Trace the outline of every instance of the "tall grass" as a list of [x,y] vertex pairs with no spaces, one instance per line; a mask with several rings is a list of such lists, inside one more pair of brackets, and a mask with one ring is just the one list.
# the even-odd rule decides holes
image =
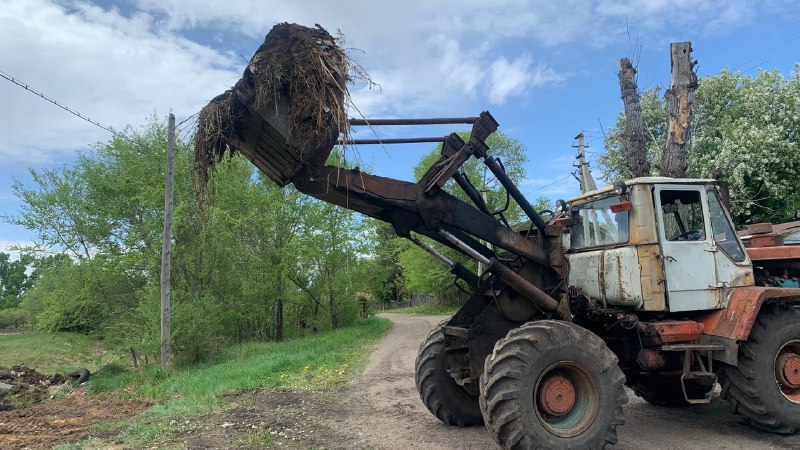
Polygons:
[[222,395],[239,391],[266,388],[321,389],[343,382],[349,377],[365,354],[367,345],[376,341],[391,325],[390,321],[378,317],[358,321],[354,326],[317,335],[276,343],[247,343],[228,347],[210,361],[187,368],[170,370],[159,366],[152,366],[143,371],[122,369],[113,366],[99,372],[90,384],[90,389],[99,392],[106,392],[127,398],[165,402],[164,408],[185,410],[186,404],[211,405]]
[[45,374],[62,373],[67,373],[80,368],[86,368],[93,372],[102,366],[113,362],[119,359],[119,355],[104,350],[96,339],[85,335],[74,333],[52,333],[35,331],[30,332],[0,335],[0,366],[7,367],[18,365],[27,366]]

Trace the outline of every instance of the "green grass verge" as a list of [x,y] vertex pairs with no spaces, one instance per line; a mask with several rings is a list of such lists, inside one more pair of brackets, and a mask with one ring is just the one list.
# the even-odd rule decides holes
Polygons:
[[381,311],[375,311],[381,313],[405,313],[431,315],[454,315],[460,308],[460,306],[454,305],[438,305],[426,304],[417,306]]
[[91,337],[74,333],[52,333],[35,331],[20,333],[0,335],[0,366],[7,367],[15,365],[24,365],[45,374],[62,373],[67,373],[80,368],[86,368],[93,372],[102,366],[111,363],[117,359],[117,355],[103,350],[98,341]]
[[[133,420],[117,423],[103,423],[96,426],[99,431],[119,430],[120,434],[107,440],[96,438],[57,448],[63,450],[103,448],[122,444],[127,448],[170,447],[170,436],[182,432],[179,422],[186,418],[232,406],[223,396],[237,392],[267,388],[302,390],[322,390],[341,383],[363,369],[368,347],[379,339],[392,325],[389,320],[374,317],[357,321],[353,326],[321,334],[279,342],[248,343],[230,346],[205,363],[184,368],[168,369],[154,364],[140,371],[124,367],[120,364],[110,364],[94,374],[87,386],[90,392],[101,392],[108,397],[155,402],[153,406]],[[246,447],[261,447],[269,445],[270,436],[250,433],[239,437],[236,444]]]
[[348,379],[352,372],[359,370],[368,345],[378,340],[392,325],[387,319],[371,318],[358,321],[355,325],[326,333],[282,342],[250,343],[230,346],[208,362],[183,369],[168,370],[160,366],[151,366],[144,370],[125,370],[112,366],[100,371],[89,384],[90,390],[126,398],[160,402],[148,410],[147,416],[162,417],[204,412],[218,404],[221,396],[240,391],[267,388],[306,389],[310,390],[321,389],[341,383]]

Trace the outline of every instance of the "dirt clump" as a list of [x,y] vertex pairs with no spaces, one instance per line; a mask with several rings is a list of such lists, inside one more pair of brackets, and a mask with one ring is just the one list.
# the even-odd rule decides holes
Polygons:
[[229,90],[213,99],[199,114],[197,132],[195,136],[195,170],[201,191],[205,189],[210,169],[220,160],[235,151],[241,152],[276,183],[283,187],[300,174],[307,176],[323,165],[341,133],[347,134],[349,123],[346,111],[347,89],[351,64],[343,49],[337,45],[337,40],[321,27],[310,28],[295,24],[281,23],[273,27],[251,59],[240,80]]
[[55,446],[79,442],[91,437],[110,438],[121,431],[112,427],[98,428],[97,424],[108,424],[135,416],[149,407],[149,403],[123,400],[110,400],[99,395],[85,395],[84,388],[80,388],[67,394],[66,397],[14,410],[0,411],[0,449],[49,449]]
[[59,374],[48,376],[38,372],[34,369],[23,366],[15,366],[8,368],[0,367],[0,411],[6,411],[28,406],[52,397],[70,378]]

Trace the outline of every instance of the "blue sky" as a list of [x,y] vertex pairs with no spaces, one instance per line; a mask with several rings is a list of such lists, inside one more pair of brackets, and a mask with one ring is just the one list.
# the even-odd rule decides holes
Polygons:
[[[380,92],[357,85],[352,88],[354,103],[367,118],[470,116],[489,109],[499,122],[502,131],[527,145],[527,179],[520,188],[532,197],[566,198],[578,192],[577,182],[569,176],[574,160],[573,137],[582,129],[588,138],[590,161],[603,152],[601,126],[610,127],[622,107],[616,73],[617,60],[638,51],[639,89],[670,84],[669,42],[691,40],[699,76],[718,74],[725,67],[756,75],[760,67],[789,75],[800,58],[800,8],[795,1],[615,0],[574,1],[468,0],[449,2],[431,0],[379,1],[262,1],[166,0],[88,1],[4,0],[0,6],[0,71],[17,78],[95,120],[119,130],[142,125],[153,112],[163,117],[172,110],[180,121],[192,115],[210,99],[234,83],[272,24],[287,21],[343,32],[354,57],[381,86]],[[20,204],[10,191],[13,178],[29,184],[27,170],[69,164],[78,152],[109,139],[108,133],[63,111],[0,78],[0,137],[0,214],[15,214]],[[413,167],[430,145],[386,147],[362,147],[356,155],[379,174],[411,180]],[[26,243],[36,238],[32,232],[0,222],[0,251],[14,243]],[[382,136],[447,134],[451,128],[377,130]]]

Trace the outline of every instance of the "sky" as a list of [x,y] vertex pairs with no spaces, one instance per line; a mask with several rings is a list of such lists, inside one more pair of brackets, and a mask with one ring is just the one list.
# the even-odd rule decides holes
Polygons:
[[[322,1],[312,0],[119,0],[3,0],[0,6],[0,71],[103,125],[118,130],[141,128],[153,115],[163,119],[172,111],[179,122],[191,117],[212,98],[233,85],[270,28],[281,21],[313,26],[317,24],[345,36],[348,52],[381,88],[370,89],[362,83],[351,86],[355,115],[369,118],[474,116],[487,109],[498,121],[502,132],[522,142],[527,149],[526,177],[520,189],[530,197],[567,198],[579,193],[578,183],[571,175],[575,161],[574,137],[582,130],[586,136],[590,163],[603,153],[603,131],[613,124],[622,107],[616,70],[620,57],[631,57],[637,66],[639,89],[670,86],[669,43],[691,40],[698,76],[714,75],[726,68],[754,75],[762,68],[790,75],[800,58],[800,5],[794,0],[563,0],[559,1],[487,0]],[[29,171],[72,164],[78,154],[110,139],[110,133],[65,111],[0,77],[0,218],[18,213],[21,204],[12,191],[14,180],[32,187]],[[411,181],[414,166],[432,145],[363,147],[350,154],[378,174]],[[460,127],[375,128],[380,137],[444,136]],[[0,221],[0,251],[35,240],[35,232]],[[179,127],[179,136],[190,132],[191,119]],[[352,137],[372,138],[373,131],[363,129]]]

